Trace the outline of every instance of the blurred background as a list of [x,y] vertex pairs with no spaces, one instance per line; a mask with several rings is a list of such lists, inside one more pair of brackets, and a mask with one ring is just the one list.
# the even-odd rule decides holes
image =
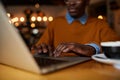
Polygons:
[[[3,3],[6,10],[7,14],[10,19],[10,21],[9,22],[15,26],[19,31],[21,35],[25,41],[28,46],[29,47],[30,47],[36,43],[43,33],[45,29],[46,28],[48,23],[53,21],[55,17],[62,16],[64,16],[66,13],[66,7],[64,1],[65,0],[2,0]],[[91,0],[90,3],[90,4],[87,10],[87,13],[91,16],[108,21],[108,24],[109,22],[111,28],[113,28],[120,36],[120,0]]]

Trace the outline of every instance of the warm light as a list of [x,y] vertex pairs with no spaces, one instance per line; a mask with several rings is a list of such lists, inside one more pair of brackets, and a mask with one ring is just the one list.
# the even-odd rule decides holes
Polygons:
[[35,28],[36,24],[35,26],[35,23],[31,23],[31,27],[34,28]]
[[36,21],[36,17],[34,15],[32,18],[31,16],[31,21],[34,21],[32,22]]
[[24,16],[23,18],[22,16],[20,19],[21,22],[24,22],[25,20]]
[[45,21],[47,21],[47,17],[45,15],[43,18],[43,21],[47,22]]
[[32,32],[34,34],[38,34],[39,32],[39,30],[37,29],[33,29]]
[[18,17],[15,17],[15,20],[16,22],[20,20],[19,19]]
[[99,14],[98,19],[103,19],[103,17],[104,16],[100,15]]
[[14,23],[15,22],[14,19],[11,19],[11,23]]
[[19,25],[19,23],[17,22],[14,24],[17,28]]
[[40,6],[38,2],[36,5],[35,3],[35,8],[39,8]]
[[37,21],[40,21],[38,22],[42,21],[42,18],[41,17],[37,17]]
[[48,19],[50,22],[53,21],[53,17],[51,15]]
[[18,17],[14,17],[16,18],[11,19],[12,23],[18,22],[19,21]]
[[10,17],[11,16],[10,13],[7,13],[7,16]]

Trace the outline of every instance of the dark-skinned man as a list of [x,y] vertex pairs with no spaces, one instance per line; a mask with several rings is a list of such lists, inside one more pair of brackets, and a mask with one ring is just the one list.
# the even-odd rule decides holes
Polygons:
[[87,15],[85,11],[86,7],[88,6],[90,1],[88,0],[64,0],[67,7],[67,12],[65,16],[54,19],[54,21],[49,24],[46,30],[43,35],[38,42],[32,49],[34,53],[37,53],[42,54],[40,53],[48,54],[48,52],[50,56],[58,57],[59,56],[66,56],[73,55],[91,56],[94,54],[100,53],[101,49],[100,47],[100,43],[104,41],[115,41],[120,40],[120,37],[110,28],[105,20],[100,20],[96,18],[93,18]]

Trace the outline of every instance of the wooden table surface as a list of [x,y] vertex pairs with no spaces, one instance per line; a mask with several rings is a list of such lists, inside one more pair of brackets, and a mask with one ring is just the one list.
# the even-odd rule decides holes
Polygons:
[[44,75],[33,73],[18,69],[16,69],[12,67],[1,64],[0,65],[0,80],[120,80],[120,70],[116,69],[111,65],[100,63],[93,60],[80,64],[75,65],[61,70],[48,74]]

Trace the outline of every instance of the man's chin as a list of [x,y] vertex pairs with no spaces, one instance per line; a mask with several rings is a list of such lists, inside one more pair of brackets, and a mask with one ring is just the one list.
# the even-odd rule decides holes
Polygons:
[[70,16],[72,17],[76,17],[78,15],[76,13],[72,12],[70,12]]

